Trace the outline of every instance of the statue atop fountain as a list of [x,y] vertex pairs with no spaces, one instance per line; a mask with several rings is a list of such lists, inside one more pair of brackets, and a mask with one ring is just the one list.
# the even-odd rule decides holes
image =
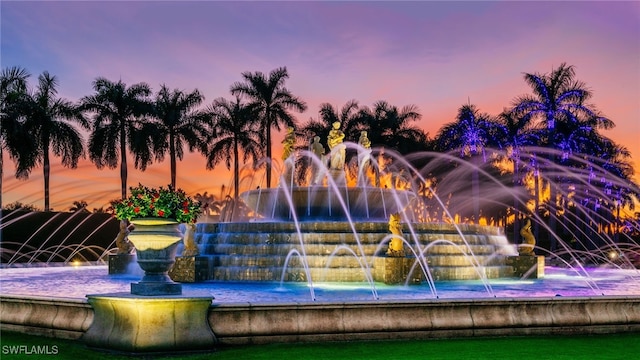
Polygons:
[[331,152],[330,157],[330,169],[335,170],[344,170],[346,147],[343,143],[345,136],[344,132],[340,131],[341,122],[334,122],[332,128],[329,133],[327,140],[328,147]]
[[[325,150],[324,146],[320,142],[320,136],[315,136],[310,146],[310,151],[316,156],[317,156],[321,163],[324,164],[324,160]],[[317,163],[312,161],[311,166],[311,184],[316,185],[321,182],[322,178],[322,166]]]
[[361,131],[360,137],[358,143],[361,147],[358,154],[358,183],[364,183],[363,180],[364,180],[369,169],[371,157],[371,142],[367,136],[367,131]]

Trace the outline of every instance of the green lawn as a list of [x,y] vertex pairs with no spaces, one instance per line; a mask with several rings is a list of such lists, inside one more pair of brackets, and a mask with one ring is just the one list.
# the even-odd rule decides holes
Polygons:
[[[5,332],[1,332],[1,348],[0,359],[41,359],[45,358],[58,359],[148,359],[153,358],[194,360],[198,359],[237,360],[267,359],[271,360],[288,359],[304,360],[309,359],[355,360],[360,359],[374,360],[413,359],[455,359],[474,360],[489,359],[493,360],[560,359],[574,360],[581,359],[614,359],[627,360],[640,358],[640,333],[630,333],[606,335],[545,336],[436,340],[397,341],[347,342],[292,344],[277,344],[236,347],[224,347],[212,352],[184,355],[130,356],[89,349],[80,342],[55,339]],[[23,346],[23,355],[10,354],[12,346]],[[41,351],[49,351],[50,355],[33,355],[33,346],[40,347]],[[32,354],[25,354],[24,345]]]

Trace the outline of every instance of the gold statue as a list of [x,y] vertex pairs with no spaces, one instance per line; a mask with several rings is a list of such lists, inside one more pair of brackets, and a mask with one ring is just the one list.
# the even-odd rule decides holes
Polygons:
[[333,127],[330,131],[327,139],[327,143],[330,151],[331,151],[330,168],[334,170],[343,170],[345,162],[346,154],[346,145],[343,144],[343,141],[346,135],[340,130],[341,122],[334,122]]
[[371,147],[371,143],[367,136],[367,131],[361,131],[360,137],[358,142],[361,147],[358,153],[358,181],[360,182],[363,178],[369,168],[370,162]]
[[[310,146],[310,151],[317,156],[320,161],[324,164],[324,158],[325,150],[324,146],[320,142],[320,136],[315,136],[311,145]],[[312,161],[311,166],[311,181],[312,185],[318,184],[321,180],[321,174],[322,176],[321,167],[314,161]]]
[[403,239],[402,226],[400,222],[400,214],[396,213],[391,214],[389,221],[389,230],[392,235],[389,245],[389,247],[386,254],[391,257],[404,257],[405,253],[403,247]]
[[533,232],[532,234],[532,229],[531,220],[527,219],[525,226],[520,230],[520,234],[523,238],[523,242],[520,244],[518,249],[519,255],[531,256],[535,255],[534,252],[534,248],[536,241]]
[[119,232],[117,236],[115,241],[117,248],[117,254],[132,254],[135,249],[133,245],[129,240],[127,236],[129,234],[128,225],[128,221],[124,219],[120,221],[119,228]]
[[199,250],[196,244],[195,239],[196,224],[191,223],[186,225],[185,233],[183,238],[184,248],[182,256],[195,256],[199,255]]
[[290,157],[293,152],[295,141],[295,135],[293,127],[288,127],[287,130],[285,137],[282,142],[284,145],[282,157],[282,160],[285,161]]
[[358,142],[362,147],[366,149],[370,149],[371,147],[371,143],[367,135],[367,131],[361,131],[360,137]]

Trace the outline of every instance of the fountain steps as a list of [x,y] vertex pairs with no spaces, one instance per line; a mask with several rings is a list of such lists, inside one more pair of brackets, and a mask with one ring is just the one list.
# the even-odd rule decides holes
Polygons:
[[[224,255],[222,256],[213,256],[213,264],[217,267],[251,267],[255,266],[273,268],[281,268],[280,273],[286,263],[289,267],[304,266],[302,259],[298,256],[276,255],[256,255],[234,256]],[[502,265],[504,261],[503,257],[491,256],[481,256],[471,257],[463,255],[448,255],[444,256],[429,256],[427,259],[429,267],[456,266],[462,266],[489,265]],[[330,257],[321,255],[308,255],[305,257],[307,266],[311,268],[361,268],[364,264],[361,257],[356,257],[350,254],[336,255]],[[367,261],[371,267],[372,261],[369,257]]]
[[[255,245],[233,244],[215,244],[207,247],[205,252],[215,254],[224,254],[236,256],[247,256],[254,255],[259,256],[280,255],[285,256],[290,253],[292,249],[301,249],[300,245],[292,244],[263,244]],[[339,244],[335,245],[321,244],[305,244],[304,248],[306,255],[321,255],[328,256],[332,254],[337,255],[350,255],[363,253],[367,256],[371,256],[386,251],[386,246],[375,245]],[[494,254],[497,246],[491,245],[471,245],[467,246],[441,245],[432,245],[427,248],[421,244],[424,253],[430,255],[465,255],[473,253],[475,255],[489,255]],[[420,253],[419,247],[413,247],[413,252],[405,245],[406,254]]]
[[[336,221],[304,221],[299,223],[289,222],[252,222],[220,223],[202,223],[198,224],[198,231],[205,233],[237,233],[241,232],[258,233],[297,233],[298,228],[302,233],[317,232],[327,233],[334,232],[339,232],[341,233],[354,231],[359,234],[376,232],[381,233],[388,233],[388,222],[375,221],[367,222],[361,221],[350,224],[348,222]],[[437,234],[457,234],[461,233],[465,234],[502,235],[502,228],[468,224],[428,223],[413,223],[411,224],[405,224],[404,228],[407,233],[412,229],[422,234],[430,233]]]
[[[367,281],[366,273],[372,271],[375,258],[384,257],[390,236],[387,223],[377,222],[301,222],[296,224],[289,222],[199,224],[197,238],[203,249],[203,254],[213,258],[213,279],[223,281],[280,281],[284,275],[284,281],[306,281],[308,271],[314,281]],[[411,229],[411,235],[405,231],[405,238],[420,245],[405,246],[405,253],[409,256],[423,252],[433,278],[440,280],[462,280],[511,276],[514,270],[505,264],[505,257],[497,254],[501,250],[499,244],[508,244],[498,228],[462,224],[458,229],[450,224],[405,224],[403,229]],[[298,253],[306,255],[306,261],[302,261]],[[363,263],[363,255],[369,265]]]
[[[238,232],[234,233],[223,233],[216,235],[215,243],[223,244],[228,243],[248,245],[271,244],[346,244],[350,243],[373,244],[378,244],[390,233],[367,233],[363,234],[359,233],[355,234],[351,232],[337,233],[322,233],[318,232],[297,234],[295,233],[283,233]],[[460,245],[495,244],[505,237],[470,234],[443,234],[405,233],[404,236],[406,240],[413,243],[418,242],[426,245],[438,241],[451,243]]]
[[[295,282],[303,282],[307,281],[307,270],[302,267],[288,267],[283,277],[282,268],[267,268],[255,266],[241,266],[233,267],[218,267],[214,269],[214,276],[217,281],[272,281],[277,282],[281,280]],[[429,268],[432,278],[436,281],[455,279],[458,280],[475,280],[480,278],[481,276],[488,279],[497,278],[508,277],[512,275],[511,267],[497,266],[474,267],[472,266],[441,266]],[[314,282],[366,282],[368,281],[365,271],[359,268],[309,268],[308,271]],[[414,271],[420,272],[419,266]]]

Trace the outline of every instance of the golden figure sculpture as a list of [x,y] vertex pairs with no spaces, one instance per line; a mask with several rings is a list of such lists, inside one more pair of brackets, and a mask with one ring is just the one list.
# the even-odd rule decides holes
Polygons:
[[129,234],[128,225],[128,221],[124,219],[120,221],[119,228],[119,232],[116,238],[117,254],[132,254],[134,250],[134,246],[129,240],[127,236]]
[[343,141],[346,135],[340,130],[341,122],[334,122],[333,127],[330,131],[327,140],[328,147],[331,152],[330,169],[335,170],[343,170],[344,168],[346,153],[346,145],[343,144]]
[[369,165],[370,159],[371,149],[371,143],[367,135],[367,131],[361,131],[360,137],[358,143],[362,146],[361,152],[359,155],[359,164],[361,171],[366,171]]
[[196,244],[195,239],[196,224],[186,224],[185,234],[183,238],[184,248],[182,256],[195,256],[199,255],[199,250]]
[[388,249],[386,254],[391,257],[404,257],[405,253],[403,247],[403,239],[402,226],[400,222],[400,214],[396,213],[391,214],[389,221],[389,230],[393,236],[390,241]]
[[[317,156],[320,161],[324,163],[324,158],[325,150],[324,146],[320,142],[320,136],[315,136],[311,145],[310,146],[310,151]],[[321,180],[322,173],[321,172],[321,166],[315,162],[311,162],[311,182],[313,185],[318,184]]]
[[294,130],[292,127],[288,127],[287,130],[285,137],[282,142],[284,145],[282,157],[282,160],[285,161],[292,155],[295,143],[295,135]]
[[518,251],[520,255],[526,255],[530,256],[534,255],[534,248],[536,241],[533,232],[532,234],[532,229],[531,220],[527,218],[527,221],[523,228],[520,230],[520,234],[523,238],[523,242],[519,245]]

